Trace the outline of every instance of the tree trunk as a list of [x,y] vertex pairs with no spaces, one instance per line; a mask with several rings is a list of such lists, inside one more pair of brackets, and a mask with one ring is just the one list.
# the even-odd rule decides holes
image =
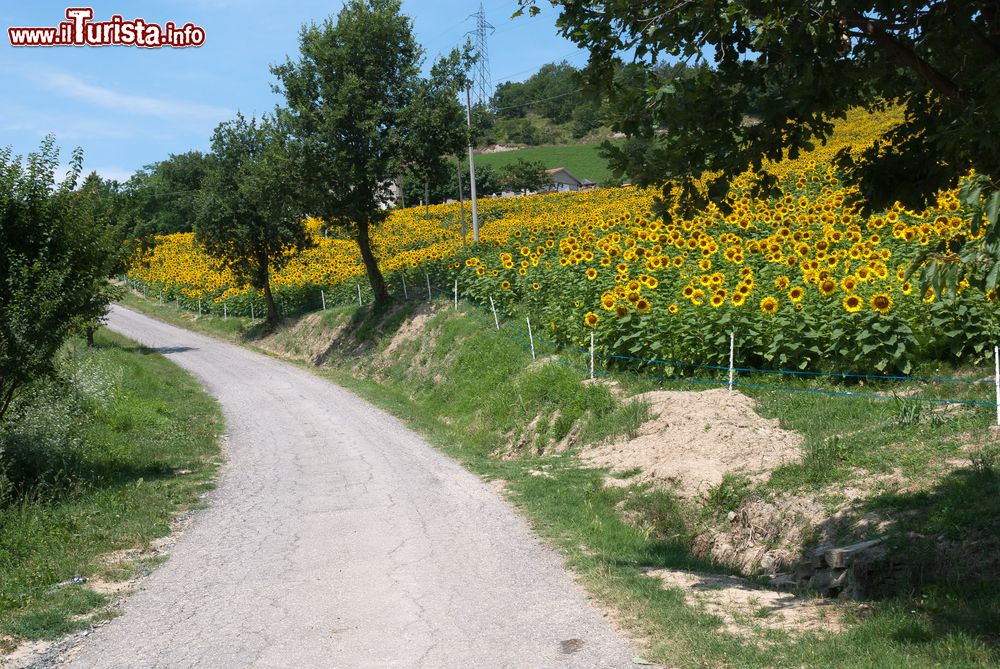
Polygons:
[[372,251],[369,233],[369,222],[365,220],[358,223],[357,241],[367,274],[374,296],[374,303],[376,307],[386,306],[390,301],[389,294],[382,274],[378,266],[377,261]]
[[264,258],[259,258],[260,268],[260,273],[259,277],[263,287],[265,304],[267,311],[267,323],[272,326],[277,326],[280,320],[279,313],[271,290],[269,272],[269,261],[265,254]]
[[86,336],[87,346],[91,348],[95,346],[94,337],[95,328],[92,326],[86,326]]

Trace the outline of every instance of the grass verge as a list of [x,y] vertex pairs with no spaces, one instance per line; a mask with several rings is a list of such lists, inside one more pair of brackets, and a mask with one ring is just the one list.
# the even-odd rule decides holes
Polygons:
[[[873,603],[840,605],[845,630],[797,633],[754,627],[749,635],[730,632],[719,618],[688,603],[680,589],[665,587],[645,572],[658,568],[726,571],[694,554],[691,538],[704,518],[666,491],[637,486],[605,487],[603,472],[582,466],[572,445],[560,453],[531,446],[566,441],[577,425],[576,442],[630,432],[645,418],[641,408],[621,404],[604,384],[581,384],[578,370],[559,364],[533,364],[523,345],[467,312],[458,318],[443,310],[428,317],[415,336],[399,340],[389,355],[384,348],[416,309],[412,302],[384,316],[353,308],[332,309],[314,318],[313,325],[326,333],[323,356],[314,356],[299,330],[286,329],[259,339],[246,328],[234,335],[216,318],[199,319],[198,329],[239,339],[296,360],[324,359],[318,372],[400,417],[450,455],[484,478],[506,481],[507,496],[524,511],[537,531],[561,549],[588,589],[630,629],[649,642],[648,658],[673,667],[952,667],[994,666],[999,662],[1000,594],[995,580],[936,582],[918,590],[899,589]],[[919,551],[935,547],[908,537],[944,530],[956,537],[996,533],[996,514],[988,515],[1000,488],[995,468],[965,468],[936,479],[931,464],[943,457],[962,456],[960,435],[984,432],[989,421],[980,409],[913,421],[912,412],[901,413],[892,401],[853,399],[834,402],[827,396],[747,389],[758,398],[761,410],[804,434],[808,453],[802,462],[786,466],[759,489],[748,490],[731,480],[714,496],[720,506],[737,506],[750,494],[810,493],[875,472],[903,466],[911,477],[927,476],[935,483],[913,491],[894,489],[871,499],[881,509],[903,511],[892,530]],[[651,388],[650,381],[624,373],[618,380],[629,393]],[[162,317],[165,307],[131,302],[143,311]],[[535,430],[526,441],[523,429],[538,417]],[[510,444],[521,445],[516,457],[510,457]]]
[[21,640],[55,639],[113,615],[110,597],[88,587],[95,581],[120,582],[151,566],[136,560],[107,560],[109,553],[134,549],[137,556],[155,539],[169,535],[175,514],[192,507],[211,486],[219,461],[218,436],[223,428],[219,407],[194,379],[170,361],[115,334],[101,330],[92,349],[74,341],[62,352],[56,380],[38,385],[15,406],[16,419],[0,434],[0,631],[8,651]]

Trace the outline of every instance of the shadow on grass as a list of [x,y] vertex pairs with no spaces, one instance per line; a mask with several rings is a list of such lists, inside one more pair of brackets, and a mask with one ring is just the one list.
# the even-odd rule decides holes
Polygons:
[[173,467],[159,460],[138,465],[123,458],[95,457],[74,443],[54,443],[50,435],[27,433],[4,434],[1,442],[3,457],[0,467],[1,486],[0,507],[7,506],[30,500],[46,502],[56,502],[70,498],[84,491],[119,488],[141,481],[152,481],[171,478],[178,474]]
[[926,643],[949,635],[960,634],[976,639],[995,649],[1000,648],[1000,470],[970,466],[950,472],[928,488],[885,492],[856,502],[821,528],[832,536],[845,528],[879,525],[878,536],[884,538],[884,553],[858,567],[852,566],[852,576],[860,581],[864,597],[920,615],[924,624],[901,628],[895,635],[900,643]]

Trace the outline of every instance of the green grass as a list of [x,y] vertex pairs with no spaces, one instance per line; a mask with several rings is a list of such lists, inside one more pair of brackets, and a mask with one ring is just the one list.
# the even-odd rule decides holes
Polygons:
[[142,565],[126,563],[109,566],[101,557],[117,550],[147,547],[151,540],[169,534],[173,515],[194,505],[211,484],[218,464],[217,436],[223,429],[218,407],[195,380],[165,358],[104,330],[97,333],[96,348],[89,349],[77,342],[68,347],[59,363],[62,382],[42,384],[20,408],[21,418],[0,435],[0,622],[0,638],[7,636],[6,646],[19,639],[54,639],[114,614],[106,597],[71,581],[76,576],[114,581],[131,578]]
[[[477,166],[487,165],[494,168],[498,168],[521,159],[532,161],[541,161],[547,169],[564,167],[578,179],[588,179],[596,183],[600,183],[611,176],[607,163],[599,154],[600,144],[570,144],[521,148],[515,151],[485,154],[476,154],[475,161]],[[467,160],[464,164],[467,170]]]
[[[929,567],[938,536],[984,537],[983,551],[998,534],[1000,478],[988,465],[935,479],[933,463],[943,457],[962,456],[963,435],[984,433],[990,412],[978,409],[941,416],[928,410],[915,419],[893,402],[746,388],[758,399],[763,413],[804,434],[807,454],[801,463],[786,465],[759,489],[734,476],[716,489],[706,510],[693,509],[667,491],[640,487],[605,487],[603,472],[583,467],[573,452],[539,454],[532,448],[516,459],[498,459],[495,452],[540,414],[546,427],[533,443],[557,441],[578,424],[578,440],[591,440],[634,431],[649,412],[642,405],[624,406],[601,384],[581,384],[578,370],[559,364],[533,364],[526,349],[471,311],[457,319],[444,312],[433,316],[423,330],[436,336],[400,345],[390,360],[374,366],[375,355],[415,306],[411,304],[383,316],[352,308],[331,309],[323,318],[332,327],[349,321],[355,339],[352,358],[333,358],[316,371],[399,416],[444,451],[484,478],[505,480],[507,495],[530,519],[535,529],[560,549],[591,593],[633,630],[650,641],[648,658],[675,667],[950,667],[995,666],[1000,662],[1000,596],[995,575],[970,584],[961,578],[923,583],[918,591],[903,584],[863,607],[842,605],[849,624],[843,633],[791,635],[775,631],[762,632],[754,643],[726,633],[717,618],[688,606],[679,590],[666,588],[643,572],[652,568],[727,571],[692,554],[691,539],[712,512],[737,508],[749,495],[816,494],[861,475],[899,469],[911,479],[931,481],[919,491],[888,487],[855,510],[857,520],[870,511],[888,511],[900,514],[891,527],[899,556],[917,572]],[[701,389],[705,386],[655,383],[625,372],[617,378],[628,394],[659,387]],[[978,397],[982,389],[948,388],[958,396]],[[800,388],[820,388],[823,381],[800,380]],[[290,330],[277,339],[295,340]]]

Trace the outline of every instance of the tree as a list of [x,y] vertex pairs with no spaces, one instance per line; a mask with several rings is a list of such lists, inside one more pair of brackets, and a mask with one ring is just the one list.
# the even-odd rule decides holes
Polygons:
[[287,147],[287,132],[277,119],[265,117],[259,124],[254,117],[248,120],[239,113],[235,120],[217,125],[212,140],[213,157],[198,197],[195,235],[208,252],[232,270],[236,278],[263,292],[270,325],[278,324],[279,314],[271,291],[270,274],[287,262],[291,255],[308,246],[309,242],[300,212],[295,208],[296,169]]
[[441,58],[431,68],[430,77],[420,80],[413,97],[402,113],[402,122],[404,137],[404,158],[409,168],[423,183],[424,189],[425,214],[430,202],[430,188],[432,179],[441,180],[450,171],[445,155],[460,154],[466,145],[468,138],[464,109],[457,99],[458,91],[463,89],[467,82],[464,72],[468,69],[470,46],[463,52],[455,49],[447,56]]
[[[650,151],[610,150],[612,168],[644,184],[673,179],[687,186],[692,204],[698,203],[692,182],[706,171],[721,171],[711,193],[720,194],[734,174],[789,152],[792,156],[831,135],[831,120],[853,107],[877,108],[898,103],[905,109],[905,120],[854,163],[846,153],[841,156],[873,207],[898,199],[914,205],[974,168],[979,174],[1000,175],[1000,40],[1000,4],[994,0],[945,0],[889,2],[878,0],[827,0],[817,3],[735,0],[721,5],[713,0],[613,0],[606,2],[587,0],[562,5],[557,23],[562,34],[590,52],[586,78],[591,86],[603,87],[610,96],[636,97],[636,90],[614,85],[613,71],[621,53],[633,53],[636,64],[646,71],[665,60],[710,61],[712,66],[664,84],[648,78],[635,103],[649,111],[643,115],[611,114],[613,128],[648,140]],[[520,11],[539,12],[535,0],[519,0]],[[657,125],[667,132],[653,137]]]
[[123,205],[121,213],[129,237],[138,238],[192,231],[197,213],[197,195],[208,169],[210,157],[196,150],[180,154],[171,154],[167,159],[148,165],[135,173],[123,187]]
[[300,33],[301,60],[270,68],[279,81],[274,90],[285,95],[287,106],[281,113],[289,124],[303,168],[299,193],[308,212],[349,230],[354,234],[378,307],[387,304],[390,298],[371,244],[371,230],[387,217],[386,204],[390,201],[389,186],[405,156],[405,111],[415,92],[421,51],[415,41],[410,19],[400,14],[400,0],[349,0],[334,20],[305,26]]
[[0,318],[0,423],[4,420],[16,393],[35,380],[52,372],[54,355],[69,337],[82,331],[103,316],[114,293],[107,281],[118,260],[115,236],[101,213],[100,203],[91,191],[74,192],[81,170],[82,153],[76,149],[70,162],[70,169],[63,182],[57,185],[54,177],[60,161],[53,137],[43,139],[39,152],[29,154],[26,161],[14,156],[10,147],[0,150]]
[[540,161],[529,161],[519,157],[516,162],[506,164],[501,169],[501,183],[505,189],[513,191],[537,191],[552,183],[546,172],[545,164]]

